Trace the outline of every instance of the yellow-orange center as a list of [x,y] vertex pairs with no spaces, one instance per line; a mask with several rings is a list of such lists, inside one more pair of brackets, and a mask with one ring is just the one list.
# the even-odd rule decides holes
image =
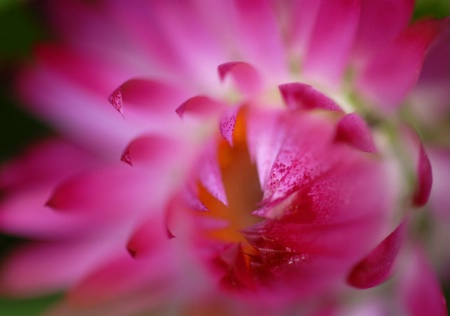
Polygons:
[[252,214],[263,197],[258,177],[256,166],[252,163],[247,146],[245,123],[245,109],[238,113],[233,134],[233,147],[224,138],[219,141],[217,157],[222,175],[222,179],[225,191],[227,197],[228,205],[224,205],[208,192],[203,186],[199,185],[199,196],[202,203],[206,206],[209,211],[200,213],[201,215],[224,221],[225,225],[211,230],[207,232],[208,236],[224,242],[230,242],[239,243],[249,252],[251,248],[241,233],[241,230],[259,222],[262,219]]

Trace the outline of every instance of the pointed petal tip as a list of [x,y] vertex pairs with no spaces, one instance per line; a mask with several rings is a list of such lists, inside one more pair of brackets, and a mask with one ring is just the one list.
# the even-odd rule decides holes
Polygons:
[[133,166],[130,154],[129,148],[126,148],[121,157],[120,160],[125,163],[131,166]]
[[191,113],[195,115],[206,116],[221,112],[226,106],[220,102],[203,95],[198,95],[188,99],[179,106],[175,111],[181,119],[186,113]]
[[221,82],[223,82],[228,76],[232,76],[238,89],[245,94],[252,94],[257,92],[261,90],[263,84],[259,73],[255,67],[248,63],[244,62],[228,62],[218,66],[218,71]]
[[403,242],[404,235],[407,221],[405,220],[368,255],[353,267],[347,278],[348,284],[356,288],[363,289],[371,288],[379,285],[388,280],[391,275],[392,270],[401,246]]
[[303,109],[309,110],[316,109],[321,109],[335,111],[341,111],[341,108],[334,101],[311,86],[307,84],[296,82],[282,84],[278,86],[280,93],[285,104],[288,108],[292,110]]
[[123,106],[123,102],[122,91],[121,87],[118,87],[108,98],[108,100],[113,107],[123,116],[124,116]]
[[169,240],[172,239],[176,238],[177,237],[173,234],[168,226],[166,226],[166,233]]
[[137,250],[133,249],[129,246],[127,246],[127,251],[130,255],[131,257],[135,259],[137,256]]
[[422,143],[420,143],[420,147],[419,158],[417,165],[417,177],[416,188],[413,197],[413,204],[418,207],[424,206],[427,203],[431,193],[433,178],[432,171],[432,167],[430,161]]
[[366,123],[358,114],[354,113],[350,113],[341,118],[337,126],[335,138],[335,141],[348,143],[350,145],[362,151],[370,153],[374,153],[377,151],[372,135],[371,131],[369,127]]

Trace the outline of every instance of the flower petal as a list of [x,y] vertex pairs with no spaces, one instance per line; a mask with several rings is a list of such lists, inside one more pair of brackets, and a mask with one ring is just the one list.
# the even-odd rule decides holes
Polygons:
[[369,100],[373,102],[379,107],[387,112],[391,112],[395,111],[403,100],[405,96],[415,84],[419,75],[427,48],[443,26],[445,21],[428,20],[413,24],[401,33],[399,37],[365,66],[357,80],[357,86]]
[[261,190],[266,187],[269,176],[273,163],[276,158],[278,151],[282,144],[284,132],[282,121],[282,117],[279,112],[268,110],[264,110],[252,108],[251,111],[251,115],[248,115],[247,134],[247,140],[249,148],[249,152],[252,160],[256,162]]
[[233,133],[235,128],[236,122],[237,117],[239,109],[238,107],[234,107],[227,115],[222,116],[219,127],[221,135],[226,139],[231,146],[233,146]]
[[293,110],[300,109],[322,109],[338,111],[342,109],[334,101],[323,94],[309,85],[301,83],[289,83],[278,86],[284,101],[288,108]]
[[171,113],[180,102],[182,101],[186,94],[179,88],[174,87],[161,81],[137,78],[128,80],[124,83],[111,94],[109,98],[110,103],[123,115],[123,110],[124,102],[128,106],[132,106],[138,109],[145,110],[155,113]]
[[375,1],[369,0],[361,0],[361,15],[354,49],[356,58],[365,60],[369,57],[384,49],[384,47],[397,37],[404,28],[406,28],[411,18],[414,6],[414,0],[399,0],[395,1],[387,0],[379,0]]
[[298,1],[292,1],[287,3],[284,7],[287,12],[283,13],[288,17],[287,22],[288,23],[286,28],[288,45],[292,52],[293,56],[303,56],[306,48],[311,39],[318,13],[320,12],[321,0],[314,1],[304,0],[300,0]]
[[181,117],[185,115],[185,112],[200,116],[205,115],[207,116],[213,114],[218,114],[222,112],[227,106],[220,101],[212,99],[209,97],[201,95],[195,96],[190,98],[184,102],[176,109],[176,113]]
[[71,285],[81,277],[108,254],[110,250],[107,246],[89,239],[89,242],[69,242],[47,243],[38,243],[31,245],[17,248],[6,261],[2,268],[0,280],[2,291],[6,290],[8,295],[41,295],[45,293],[49,293],[66,288]]
[[418,165],[417,163],[417,176],[415,194],[414,192],[413,201],[414,205],[418,206],[422,206],[426,204],[429,198],[431,191],[433,179],[431,164],[423,146],[420,142]]
[[351,285],[357,288],[364,289],[373,287],[385,282],[390,275],[394,263],[402,243],[405,232],[406,223],[404,221],[366,257],[357,264],[352,270],[347,278],[347,282]]
[[176,139],[157,135],[145,135],[137,138],[130,142],[130,143],[126,148],[121,158],[121,160],[131,165],[138,165],[147,166],[151,165],[155,166],[158,164],[169,164],[174,160],[175,160],[179,152],[184,152],[187,160],[187,149],[183,151],[185,147],[183,143]]
[[[58,211],[70,212],[68,211],[86,212],[94,216],[98,215],[102,217],[107,216],[105,219],[112,220],[115,216],[124,217],[132,220],[134,214],[141,212],[154,205],[162,202],[168,193],[168,179],[160,176],[159,172],[164,172],[164,170],[153,170],[147,172],[131,169],[127,166],[122,165],[111,168],[105,168],[89,173],[83,173],[68,179],[57,186],[47,203],[47,205]],[[150,197],[147,192],[152,192]]]
[[[149,296],[159,296],[172,286],[170,281],[173,264],[168,257],[161,256],[154,258],[156,260],[135,260],[125,253],[117,256],[90,273],[80,282],[69,291],[68,299],[71,304],[85,306],[94,305],[118,299],[129,294],[137,293],[141,290],[147,289],[147,294],[152,294]],[[147,285],[151,284],[151,290]],[[167,260],[162,264],[162,260]]]
[[320,9],[307,51],[304,61],[304,72],[307,77],[325,84],[335,89],[340,83],[343,72],[347,64],[358,26],[360,10],[360,0],[322,0]]
[[264,75],[269,81],[280,76],[286,75],[287,66],[284,61],[285,57],[285,53],[280,30],[273,10],[270,1],[266,0],[259,1],[257,6],[252,0],[234,0],[235,18],[236,28],[233,30],[235,38],[233,40],[237,42],[239,53],[242,54],[241,58],[245,61],[251,61],[255,66],[264,71]]
[[251,64],[243,62],[229,62],[218,66],[218,70],[221,82],[225,80],[227,76],[232,76],[237,87],[241,92],[247,95],[255,94],[261,91],[262,87],[262,81],[260,76],[258,72]]
[[448,315],[446,303],[438,281],[430,265],[427,261],[422,249],[416,247],[413,251],[412,256],[406,265],[403,267],[399,286],[398,287],[399,295],[408,315],[414,316],[429,315],[444,316]]
[[227,205],[227,199],[222,179],[222,175],[217,157],[217,151],[216,146],[210,146],[204,155],[204,158],[198,161],[202,161],[202,165],[200,167],[198,176],[202,185],[219,201],[225,205]]
[[351,113],[344,116],[339,122],[337,128],[335,141],[341,141],[346,142],[351,145],[363,151],[372,153],[376,151],[376,148],[372,136],[371,130],[366,123],[359,115],[355,113]]
[[167,244],[168,240],[166,234],[164,230],[163,221],[161,217],[155,216],[155,217],[145,220],[132,234],[127,244],[127,249],[133,258],[138,258],[145,257],[160,251],[160,247],[166,247],[170,246]]

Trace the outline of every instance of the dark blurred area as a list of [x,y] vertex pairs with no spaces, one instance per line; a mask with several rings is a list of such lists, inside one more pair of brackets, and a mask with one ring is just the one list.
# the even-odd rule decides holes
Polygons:
[[49,36],[43,24],[39,9],[40,1],[8,1],[2,0],[0,6],[0,161],[3,162],[15,154],[19,153],[24,146],[35,139],[50,133],[48,128],[21,109],[19,103],[19,99],[14,90],[14,78],[15,72],[20,64],[32,59],[32,50],[35,43],[44,40]]

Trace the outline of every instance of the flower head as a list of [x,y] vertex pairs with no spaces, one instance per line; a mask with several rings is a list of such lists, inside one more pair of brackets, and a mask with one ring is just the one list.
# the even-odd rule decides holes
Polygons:
[[[67,299],[51,311],[54,315],[78,310],[125,315],[144,311],[217,314],[281,313],[344,313],[365,308],[383,311],[433,310],[436,314],[446,312],[439,289],[420,246],[409,237],[414,221],[411,210],[427,204],[433,179],[430,161],[421,140],[403,121],[399,113],[418,78],[428,46],[445,27],[445,21],[429,20],[409,24],[414,1],[323,0],[319,1],[110,1],[87,3],[81,1],[47,2],[64,43],[39,46],[35,65],[23,71],[18,84],[33,111],[54,123],[69,140],[54,139],[43,143],[3,169],[1,186],[7,192],[1,204],[0,223],[2,230],[40,240],[13,253],[4,268],[4,287],[12,294],[39,294],[45,291],[68,290]],[[412,267],[397,273],[394,289],[385,287],[390,296],[376,290],[410,259]],[[412,287],[425,285],[430,289],[428,296],[422,301]],[[419,278],[414,275],[417,270],[424,270]],[[29,181],[30,169],[36,180]]]

